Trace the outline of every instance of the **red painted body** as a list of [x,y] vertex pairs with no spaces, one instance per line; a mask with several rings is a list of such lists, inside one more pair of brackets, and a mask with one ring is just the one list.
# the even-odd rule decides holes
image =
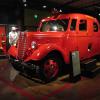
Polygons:
[[[23,50],[23,45],[24,41],[19,43],[17,48],[15,47],[11,47],[8,52],[9,54],[17,59],[23,59],[24,62],[31,61],[29,60],[37,61],[42,59],[46,57],[49,52],[56,51],[60,53],[63,59],[64,59],[65,63],[70,63],[70,52],[77,50],[79,51],[80,55],[80,60],[82,60],[93,57],[93,56],[100,55],[100,26],[97,20],[97,19],[87,15],[83,14],[73,13],[75,14],[62,14],[57,16],[53,16],[49,18],[43,19],[40,24],[40,26],[37,32],[25,32],[24,35],[25,33],[26,45],[27,45],[23,53],[23,55],[21,55],[20,51]],[[68,26],[64,26],[68,28],[64,31],[45,31],[41,31],[42,23],[49,21],[62,20],[64,19],[67,19],[68,21]],[[84,31],[80,31],[79,27],[80,23],[80,20],[86,20],[87,23],[86,28],[88,28]],[[75,30],[71,30],[71,25],[72,19],[76,19],[76,28]],[[98,31],[94,32],[93,23],[95,22],[98,26]],[[31,46],[32,41],[35,41],[37,46],[35,49],[32,49]]]
[[78,50],[80,55],[80,59],[81,61],[87,59],[100,55],[100,27],[98,22],[97,19],[87,15],[83,14],[73,13],[75,14],[64,14],[53,16],[49,18],[43,19],[40,23],[40,25],[37,32],[21,32],[19,37],[18,44],[15,48],[15,46],[11,46],[8,52],[10,56],[11,57],[9,57],[12,64],[15,69],[23,73],[23,72],[32,77],[34,75],[32,74],[37,74],[43,81],[47,82],[53,79],[55,79],[62,70],[64,64],[69,64],[70,62],[70,53],[74,51]]
[[6,26],[4,25],[0,25],[0,47],[1,53],[0,54],[6,54]]

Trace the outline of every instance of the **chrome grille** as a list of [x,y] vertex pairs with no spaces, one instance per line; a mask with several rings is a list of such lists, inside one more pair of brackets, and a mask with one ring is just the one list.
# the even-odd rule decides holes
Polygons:
[[18,57],[19,59],[23,59],[25,55],[25,53],[27,46],[26,34],[23,32],[21,32],[19,37],[18,44]]

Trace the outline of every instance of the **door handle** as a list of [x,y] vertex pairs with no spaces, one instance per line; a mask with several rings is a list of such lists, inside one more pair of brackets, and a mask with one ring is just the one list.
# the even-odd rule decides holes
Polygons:
[[92,51],[92,43],[89,43],[88,46],[88,51]]

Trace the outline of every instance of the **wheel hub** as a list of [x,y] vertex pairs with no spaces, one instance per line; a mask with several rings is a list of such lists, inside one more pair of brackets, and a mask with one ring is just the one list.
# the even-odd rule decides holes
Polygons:
[[44,67],[44,69],[46,77],[49,78],[55,77],[57,75],[59,67],[57,62],[55,60],[49,59],[45,62]]

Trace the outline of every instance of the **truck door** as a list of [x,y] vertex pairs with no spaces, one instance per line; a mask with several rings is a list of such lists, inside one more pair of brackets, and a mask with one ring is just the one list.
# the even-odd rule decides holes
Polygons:
[[100,54],[100,37],[99,33],[100,35],[99,27],[98,23],[95,21],[94,20],[92,24],[93,28],[93,35],[92,40],[94,45],[93,50],[94,48],[93,53],[95,55],[96,55]]
[[77,26],[76,28],[77,24],[77,19],[73,18],[70,18],[67,31],[66,31],[65,44],[66,48],[65,46],[66,50],[66,52],[68,55],[67,57],[69,58],[70,55],[69,54],[69,52],[77,50],[77,41],[76,36]]
[[97,41],[98,41],[98,24],[95,22],[93,22],[93,19],[88,18],[86,19],[80,19],[79,22],[78,26],[79,24],[79,29],[77,35],[78,33],[78,39],[77,37],[78,41],[78,47],[80,54],[81,59],[84,59],[92,57],[98,53],[99,52],[98,49],[99,51],[98,47],[99,45]]
[[91,50],[91,42],[89,40],[88,33],[88,29],[89,31],[88,26],[89,24],[87,19],[78,19],[78,25],[77,38],[77,44],[80,55],[80,59],[82,60],[88,58],[88,46]]

